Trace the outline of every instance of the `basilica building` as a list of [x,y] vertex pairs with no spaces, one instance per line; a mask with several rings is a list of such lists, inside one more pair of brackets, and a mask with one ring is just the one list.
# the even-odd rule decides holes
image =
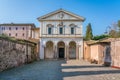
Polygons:
[[84,21],[86,19],[80,16],[65,10],[61,9],[54,11],[38,18],[37,18],[40,23],[40,51],[39,55],[40,59],[67,59],[65,60],[74,59],[79,59],[83,58],[83,39],[82,28],[82,24]]

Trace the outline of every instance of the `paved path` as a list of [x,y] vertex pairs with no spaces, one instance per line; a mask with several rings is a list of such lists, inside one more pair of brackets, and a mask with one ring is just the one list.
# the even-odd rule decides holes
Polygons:
[[89,64],[88,62],[82,61],[77,61],[71,60],[73,61],[67,61],[67,62],[63,60],[54,60],[52,61],[40,61],[25,65],[21,66],[17,68],[12,69],[1,72],[0,73],[0,80],[120,80],[120,70],[111,68],[109,67],[103,67],[99,65],[93,64]]

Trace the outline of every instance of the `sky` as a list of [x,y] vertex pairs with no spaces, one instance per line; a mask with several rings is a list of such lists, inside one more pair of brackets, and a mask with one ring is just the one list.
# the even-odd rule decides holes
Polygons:
[[106,31],[107,27],[116,22],[119,20],[120,20],[120,0],[0,0],[0,24],[5,23],[33,23],[38,27],[40,27],[40,25],[37,19],[39,17],[44,15],[48,13],[56,10],[62,8],[66,10],[84,17],[86,19],[83,24],[83,33],[85,34],[87,24],[90,23],[91,23],[93,32],[94,35],[98,35],[102,34]]

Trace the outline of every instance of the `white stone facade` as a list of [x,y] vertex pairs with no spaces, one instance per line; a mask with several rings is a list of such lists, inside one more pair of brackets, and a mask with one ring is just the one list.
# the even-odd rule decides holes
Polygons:
[[40,29],[40,59],[57,59],[61,58],[68,59],[78,59],[83,58],[83,42],[82,27],[82,23],[83,23],[85,19],[82,17],[67,11],[62,9],[58,9],[60,10],[57,10],[48,14],[38,18],[38,20],[39,20],[41,24]]

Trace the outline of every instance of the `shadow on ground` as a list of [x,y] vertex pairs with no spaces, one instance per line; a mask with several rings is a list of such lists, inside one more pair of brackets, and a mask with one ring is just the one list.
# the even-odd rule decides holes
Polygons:
[[[64,78],[65,77],[75,76],[88,75],[95,75],[108,74],[118,74],[119,73],[120,75],[120,70],[102,70],[98,71],[82,71],[68,72],[62,72]],[[70,68],[70,67],[69,66],[69,68]],[[72,68],[73,70],[73,67]]]
[[[17,68],[12,69],[1,72],[0,73],[0,80],[64,80],[64,78],[69,77],[81,76],[84,75],[84,76],[91,75],[109,74],[119,74],[120,72],[120,70],[114,69],[106,70],[102,69],[104,70],[100,69],[102,70],[93,71],[92,69],[96,68],[104,68],[103,66],[93,65],[82,65],[76,66],[70,65],[66,66],[62,66],[62,64],[66,64],[66,61],[64,60],[47,60],[45,61],[40,61],[25,65],[21,66]],[[82,69],[79,71],[80,70],[76,71],[71,71],[67,72],[63,70],[67,70],[68,69],[73,69],[71,70]],[[81,70],[84,69],[90,69],[92,70],[87,71],[89,70],[83,71]]]

